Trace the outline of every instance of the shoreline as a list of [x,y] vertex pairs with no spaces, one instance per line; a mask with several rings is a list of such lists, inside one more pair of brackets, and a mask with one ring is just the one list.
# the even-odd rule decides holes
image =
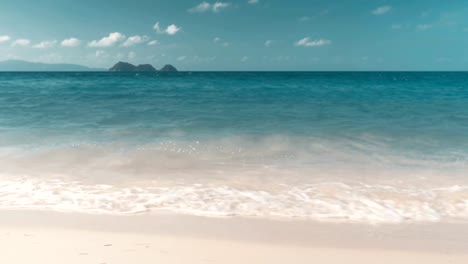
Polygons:
[[[376,225],[337,223],[325,223],[309,221],[279,221],[263,219],[231,218],[210,218],[194,216],[167,214],[125,216],[91,215],[42,211],[13,211],[1,210],[0,215],[0,247],[8,254],[0,254],[0,263],[34,263],[34,259],[40,257],[43,263],[110,263],[153,263],[160,261],[164,263],[203,263],[207,261],[217,263],[278,263],[309,263],[316,261],[323,263],[341,263],[345,260],[351,263],[375,263],[385,257],[388,263],[455,263],[468,263],[468,224],[444,223],[420,224],[384,224]],[[26,256],[21,256],[20,252],[27,252]]]
[[[217,239],[245,242],[298,245],[328,247],[358,248],[362,247],[380,249],[422,251],[437,251],[468,252],[468,223],[419,223],[375,224],[336,222],[326,222],[298,219],[287,220],[258,218],[232,217],[210,217],[179,214],[168,212],[134,215],[108,215],[73,213],[50,211],[18,210],[0,210],[0,227],[45,228],[54,228],[117,233],[126,233],[160,235],[166,235],[182,237]],[[355,240],[359,240],[359,244],[351,244]],[[438,238],[430,241],[429,238]]]

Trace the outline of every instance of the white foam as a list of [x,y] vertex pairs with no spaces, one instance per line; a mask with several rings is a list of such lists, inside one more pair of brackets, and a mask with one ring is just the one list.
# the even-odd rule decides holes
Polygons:
[[43,148],[32,149],[20,147],[0,147],[0,208],[44,209],[62,211],[107,214],[125,214],[148,213],[160,210],[168,210],[179,213],[213,216],[230,216],[296,218],[381,223],[397,223],[405,221],[448,221],[455,220],[468,221],[468,192],[467,167],[462,163],[398,152],[384,143],[370,139],[358,141],[344,139],[339,141],[311,138],[296,138],[274,136],[262,138],[230,137],[201,141],[169,141],[132,146],[121,143],[47,146]]
[[132,214],[147,213],[160,210],[168,210],[177,213],[219,217],[234,216],[277,218],[296,218],[320,220],[361,222],[370,223],[400,223],[405,221],[422,222],[449,221],[468,221],[468,186],[449,186],[445,188],[421,189],[400,189],[390,186],[372,186],[360,184],[354,186],[333,182],[300,186],[292,186],[284,185],[275,191],[243,189],[226,186],[209,186],[201,184],[168,186],[160,187],[155,183],[151,186],[120,187],[109,185],[86,185],[79,182],[66,182],[59,180],[42,180],[19,179],[0,181],[0,209],[44,209],[60,211],[100,214]]

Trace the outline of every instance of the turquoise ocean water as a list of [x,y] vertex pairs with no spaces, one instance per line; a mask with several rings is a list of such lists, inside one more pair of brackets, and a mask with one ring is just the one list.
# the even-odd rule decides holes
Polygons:
[[32,209],[111,214],[140,214],[165,210],[179,213],[209,216],[237,216],[369,222],[440,221],[468,221],[468,73],[456,72],[233,72],[153,73],[0,73],[0,209]]

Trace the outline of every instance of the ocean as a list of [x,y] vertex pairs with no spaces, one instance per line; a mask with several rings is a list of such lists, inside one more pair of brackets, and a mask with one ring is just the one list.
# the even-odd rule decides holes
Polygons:
[[133,215],[163,212],[218,217],[230,216],[372,223],[436,222],[468,221],[468,73],[462,72],[205,72],[149,73],[72,72],[68,73],[15,73],[1,72],[0,77],[0,209],[43,210],[97,214]]

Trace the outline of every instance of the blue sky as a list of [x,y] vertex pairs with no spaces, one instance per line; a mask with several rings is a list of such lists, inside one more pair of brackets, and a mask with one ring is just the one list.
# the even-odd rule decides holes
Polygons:
[[109,67],[119,60],[134,63],[150,63],[158,68],[169,62],[183,70],[468,70],[468,2],[464,0],[438,1],[432,0],[393,1],[367,0],[289,0],[224,0],[220,1],[186,0],[182,1],[170,0],[40,0],[2,0],[0,4],[0,60],[15,59],[54,63],[73,63],[96,67]]

